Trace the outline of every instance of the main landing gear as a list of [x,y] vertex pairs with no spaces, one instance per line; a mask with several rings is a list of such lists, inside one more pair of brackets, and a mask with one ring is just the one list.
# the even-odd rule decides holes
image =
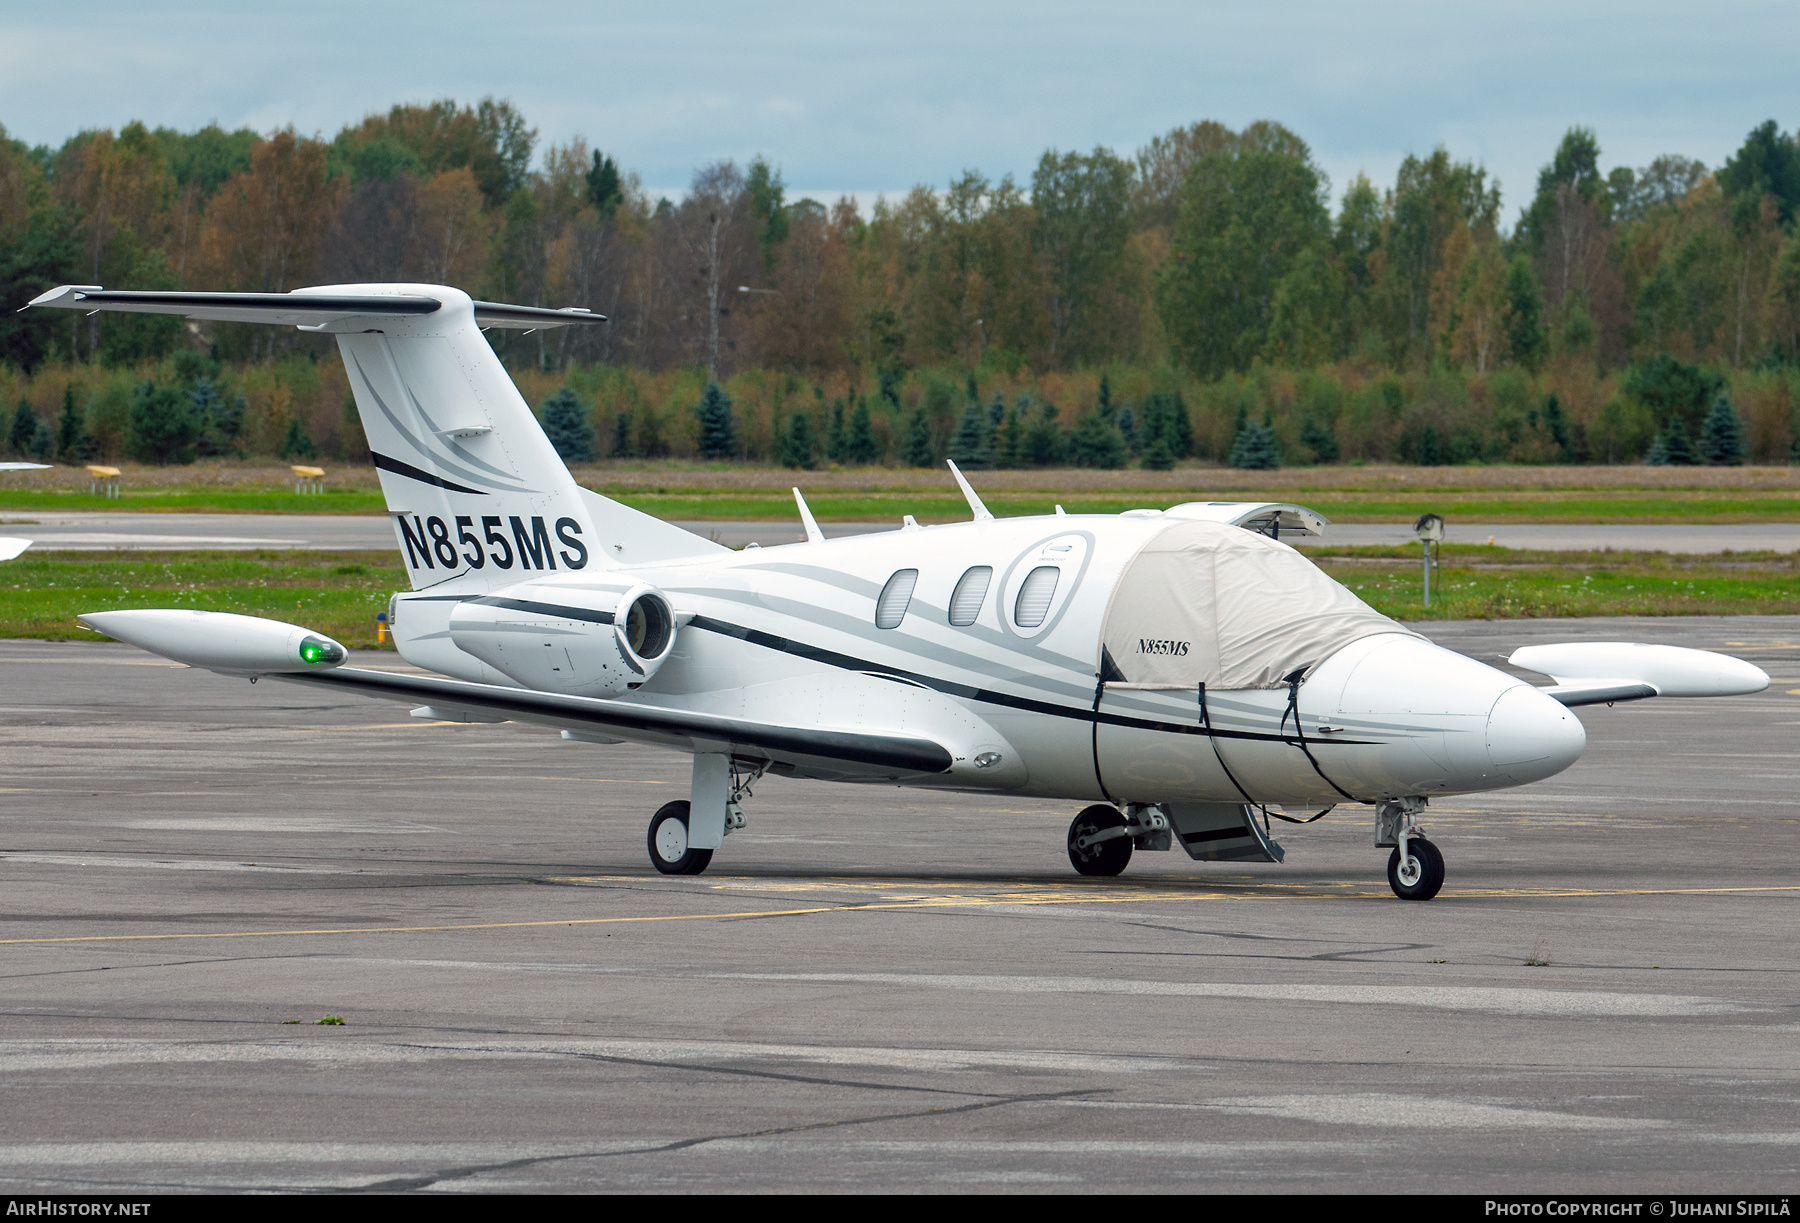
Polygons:
[[646,832],[650,861],[660,873],[671,875],[698,875],[706,869],[725,836],[747,824],[740,802],[751,795],[751,786],[763,773],[767,765],[741,764],[720,753],[702,753],[695,756],[691,800],[669,802],[656,811]]

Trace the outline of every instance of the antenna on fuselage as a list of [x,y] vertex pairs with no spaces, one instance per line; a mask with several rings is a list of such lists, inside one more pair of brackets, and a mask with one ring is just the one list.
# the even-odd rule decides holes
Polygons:
[[807,542],[812,543],[824,542],[825,538],[816,520],[798,487],[793,487],[793,492],[805,531]]
[[991,521],[994,517],[984,504],[955,464],[953,460],[946,460],[949,468],[973,512],[974,521]]

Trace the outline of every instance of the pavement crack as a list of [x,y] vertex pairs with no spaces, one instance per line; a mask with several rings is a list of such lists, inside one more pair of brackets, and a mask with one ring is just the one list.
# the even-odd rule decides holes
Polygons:
[[318,1191],[323,1192],[393,1193],[422,1190],[440,1182],[467,1179],[475,1176],[573,1160],[611,1158],[634,1155],[651,1155],[686,1150],[717,1142],[773,1137],[834,1128],[970,1113],[1021,1103],[1032,1103],[1111,1093],[1111,1089],[1084,1089],[1022,1094],[955,1106],[924,1109],[690,1138],[614,1151],[595,1151],[523,1158],[490,1164],[464,1166],[411,1177],[400,1177],[360,1186]]

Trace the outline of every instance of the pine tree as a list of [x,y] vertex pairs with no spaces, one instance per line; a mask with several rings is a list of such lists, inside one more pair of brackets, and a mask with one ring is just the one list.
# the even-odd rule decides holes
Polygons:
[[992,448],[991,429],[987,411],[978,403],[970,403],[964,412],[950,447],[950,457],[961,468],[967,470],[981,470],[990,466],[992,461]]
[[1031,412],[1032,402],[1028,394],[1021,393],[1017,397],[1001,433],[996,440],[996,465],[1009,469],[1022,466],[1026,459],[1026,421]]
[[1130,453],[1136,456],[1140,451],[1140,436],[1136,416],[1129,402],[1125,402],[1119,409],[1116,419],[1116,424],[1125,440]]
[[57,423],[56,456],[66,462],[80,461],[89,456],[82,453],[82,439],[85,432],[85,418],[77,407],[75,390],[73,384],[67,384],[64,391],[62,410]]
[[842,463],[847,459],[848,435],[845,425],[845,405],[843,399],[837,398],[832,401],[830,425],[826,440],[826,456],[831,463]]
[[544,432],[553,447],[565,462],[587,462],[592,460],[596,436],[587,411],[571,388],[564,386],[547,398],[541,406]]
[[636,457],[633,441],[633,413],[627,409],[619,412],[615,417],[612,434],[611,455],[615,458],[625,458]]
[[52,457],[55,447],[55,436],[47,421],[40,420],[29,444],[29,453],[33,459],[42,462]]
[[903,458],[906,465],[917,468],[927,468],[935,465],[935,449],[933,445],[929,420],[922,406],[914,408],[909,421],[907,438]]
[[1654,436],[1645,456],[1645,463],[1650,466],[1664,466],[1669,464],[1669,456],[1660,431]]
[[788,429],[782,439],[781,458],[784,466],[794,469],[810,470],[816,465],[814,436],[810,420],[805,412],[795,411],[790,418]]
[[881,439],[873,430],[871,413],[866,396],[858,396],[857,407],[852,417],[848,436],[845,445],[845,457],[848,462],[859,465],[866,465],[876,462],[881,456]]
[[1047,402],[1040,407],[1026,434],[1023,447],[1022,461],[1038,467],[1048,466],[1062,459],[1066,439],[1055,422],[1059,410],[1055,404]]
[[1129,450],[1124,437],[1114,420],[1109,419],[1097,410],[1079,421],[1069,442],[1069,458],[1075,465],[1107,469],[1116,469],[1124,466],[1129,457]]
[[199,432],[190,397],[173,388],[159,388],[153,381],[147,380],[137,387],[129,411],[129,427],[125,445],[126,454],[140,461],[158,463],[191,463],[195,457],[194,448]]
[[1717,398],[1705,422],[1701,444],[1701,450],[1708,464],[1718,466],[1742,466],[1745,460],[1744,431],[1741,421],[1727,395],[1722,395]]
[[1227,462],[1234,468],[1254,470],[1272,470],[1281,466],[1278,444],[1271,426],[1251,420],[1246,417],[1238,430]]
[[1161,436],[1157,436],[1145,449],[1142,460],[1143,468],[1156,471],[1169,471],[1174,465],[1174,456],[1166,440]]
[[1665,452],[1667,465],[1697,465],[1698,459],[1681,413],[1674,413],[1659,437]]
[[1110,421],[1113,417],[1116,410],[1112,400],[1109,375],[1103,372],[1098,391],[1097,410],[1101,418]]
[[1443,464],[1443,453],[1439,434],[1434,424],[1427,423],[1417,441],[1415,451],[1415,461],[1419,466],[1437,466]]
[[199,431],[196,446],[197,454],[204,457],[230,456],[240,453],[237,441],[241,431],[247,405],[243,396],[239,395],[227,400],[209,377],[201,376],[196,381],[190,397]]
[[1562,409],[1558,396],[1552,393],[1546,401],[1544,412],[1544,420],[1563,461],[1571,461],[1574,456],[1569,433],[1567,418]]
[[700,425],[699,450],[702,458],[710,460],[724,460],[736,457],[737,439],[731,400],[715,380],[706,385],[701,402],[694,410]]
[[1341,452],[1339,443],[1334,432],[1317,417],[1309,417],[1303,424],[1300,434],[1300,442],[1313,452],[1315,463],[1324,463],[1335,462],[1339,457]]
[[319,453],[317,445],[303,427],[298,417],[290,417],[288,429],[278,449],[278,456],[285,460],[299,459],[306,460],[316,458]]
[[29,401],[21,399],[10,430],[10,447],[14,454],[23,457],[28,453],[31,442],[36,433],[39,420]]

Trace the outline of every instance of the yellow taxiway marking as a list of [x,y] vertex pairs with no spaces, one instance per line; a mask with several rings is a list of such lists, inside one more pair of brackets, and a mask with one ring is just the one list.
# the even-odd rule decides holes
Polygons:
[[[838,912],[1035,905],[1142,903],[1156,901],[1258,899],[1379,899],[1388,895],[1388,890],[1346,881],[1335,891],[1298,891],[1304,887],[1319,889],[1321,885],[1293,885],[1294,891],[1263,886],[1262,890],[1223,891],[1219,890],[1109,892],[1001,892],[987,896],[926,896],[888,899],[869,903],[814,906],[788,909],[664,915],[409,926],[326,928],[154,934],[29,937],[0,940],[0,945],[189,940],[470,931],[802,916]],[[1800,885],[1758,887],[1607,889],[1472,889],[1441,893],[1440,900],[1467,898],[1558,898],[1784,892],[1800,892]],[[554,882],[583,882],[604,877],[565,877]]]

